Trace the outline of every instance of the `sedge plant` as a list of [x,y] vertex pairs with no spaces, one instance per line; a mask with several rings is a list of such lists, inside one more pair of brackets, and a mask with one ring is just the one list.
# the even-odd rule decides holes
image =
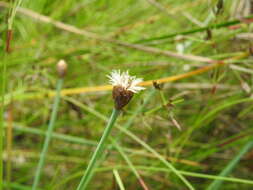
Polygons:
[[52,110],[48,127],[46,134],[46,138],[45,138],[42,150],[40,156],[39,163],[38,163],[34,179],[33,183],[32,190],[36,190],[40,180],[41,174],[42,171],[45,163],[45,160],[49,145],[51,139],[53,134],[53,131],[55,123],[58,110],[60,99],[61,96],[60,93],[61,90],[63,85],[64,77],[66,75],[67,65],[65,61],[64,60],[60,60],[57,65],[57,69],[59,77],[58,82],[57,80],[56,95],[54,101]]
[[[4,123],[5,95],[6,88],[7,74],[7,53],[10,53],[10,45],[12,37],[12,33],[14,20],[16,13],[17,8],[21,5],[22,1],[23,0],[16,0],[18,1],[14,1],[14,2],[9,10],[8,14],[6,42],[5,49],[6,52],[4,55],[4,58],[2,62],[3,64],[1,70],[1,78],[0,91],[1,97],[0,116],[0,190],[4,189],[3,188],[3,166],[4,168],[3,160],[4,140]],[[10,176],[10,170],[8,170],[7,173],[8,176]]]
[[105,145],[107,140],[114,125],[123,107],[125,107],[133,97],[134,93],[138,93],[139,91],[144,90],[144,87],[141,87],[137,85],[143,80],[141,78],[137,78],[134,76],[129,76],[128,71],[124,72],[116,71],[112,71],[111,75],[109,76],[110,82],[113,86],[113,89],[112,94],[115,104],[115,105],[110,118],[105,129],[95,150],[92,156],[81,180],[77,188],[77,190],[83,190],[87,189],[87,187],[93,175],[100,157],[101,157],[105,149]]

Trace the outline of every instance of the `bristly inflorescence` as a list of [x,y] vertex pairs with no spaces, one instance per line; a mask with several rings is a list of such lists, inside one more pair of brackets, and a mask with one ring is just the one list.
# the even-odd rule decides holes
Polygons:
[[119,110],[123,108],[124,106],[128,104],[132,97],[134,93],[138,93],[140,91],[146,89],[143,87],[137,85],[141,82],[142,82],[142,79],[141,78],[137,78],[134,76],[130,76],[128,72],[129,71],[123,72],[121,74],[120,70],[113,70],[110,76],[109,74],[108,77],[110,79],[109,83],[113,85],[113,98],[115,101],[115,108]]

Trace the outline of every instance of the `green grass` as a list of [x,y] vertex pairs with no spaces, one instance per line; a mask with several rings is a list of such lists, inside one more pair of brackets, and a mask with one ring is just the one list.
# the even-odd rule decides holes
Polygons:
[[[25,9],[15,11],[12,6],[8,6],[7,1],[0,1],[0,30],[1,36],[0,43],[1,93],[0,152],[3,159],[3,187],[13,189],[32,189],[33,180],[51,115],[53,98],[44,92],[55,91],[58,79],[55,66],[59,59],[68,61],[68,73],[64,80],[64,88],[94,87],[108,84],[107,76],[113,69],[128,70],[131,74],[149,81],[181,74],[198,69],[208,63],[170,56],[153,50],[161,50],[194,55],[217,60],[224,60],[249,52],[250,39],[240,39],[237,35],[252,33],[252,13],[242,10],[235,11],[244,0],[224,1],[224,7],[220,14],[213,14],[218,0],[175,1],[157,0],[155,5],[146,0],[84,0],[46,0],[30,1],[12,0],[14,7],[20,6]],[[117,120],[98,165],[87,189],[135,189],[140,190],[187,189],[187,182],[196,189],[252,189],[253,185],[251,164],[252,156],[252,117],[253,101],[252,97],[253,69],[251,57],[245,56],[238,60],[229,60],[227,64],[213,70],[162,85],[160,93],[151,86],[141,93],[135,95]],[[98,91],[87,93],[79,93],[61,96],[61,100],[47,152],[46,161],[41,170],[41,176],[38,189],[53,190],[76,189],[104,130],[113,106],[111,91]],[[11,182],[7,182],[6,155],[5,130],[8,126],[5,107],[12,102],[13,124],[12,158]],[[10,26],[13,31],[10,54],[5,54],[6,33]],[[181,132],[175,125],[175,121],[171,121],[171,114],[181,127]],[[212,37],[207,40],[207,27],[211,30]],[[238,16],[251,19],[242,21]],[[136,42],[142,46],[133,46]],[[38,18],[38,14],[46,16]],[[2,173],[0,163],[0,178]]]
[[[98,144],[97,145],[96,149],[93,154],[87,167],[85,170],[84,174],[77,188],[77,190],[83,190],[87,189],[89,183],[92,177],[98,161],[103,156],[108,138],[111,134],[110,134],[117,119],[120,114],[120,110],[114,109],[113,110],[110,119],[109,119],[104,131]],[[117,172],[115,171],[113,172],[117,175],[115,176],[119,181],[119,176]]]
[[32,189],[35,190],[38,188],[40,180],[45,163],[46,159],[46,155],[48,151],[48,146],[49,148],[50,143],[53,133],[55,122],[57,118],[57,114],[60,101],[60,92],[62,88],[63,84],[63,78],[59,78],[61,79],[58,79],[56,89],[56,94],[53,105],[52,109],[52,113],[50,117],[50,122],[49,120],[48,128],[46,133],[46,137],[44,141],[43,146],[37,168],[36,170],[34,179]]

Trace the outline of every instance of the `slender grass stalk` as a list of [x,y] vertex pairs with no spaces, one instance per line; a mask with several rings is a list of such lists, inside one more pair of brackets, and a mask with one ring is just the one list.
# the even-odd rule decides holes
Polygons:
[[[7,155],[6,172],[6,179],[8,183],[9,184],[10,184],[11,180],[11,175],[12,167],[11,163],[12,157],[12,149],[13,133],[13,108],[12,103],[9,107],[8,112],[8,122],[6,136],[7,137],[6,140],[7,145],[6,146]],[[9,190],[11,189],[10,185],[8,188]]]
[[4,128],[4,107],[5,103],[6,79],[7,76],[6,71],[6,56],[5,56],[3,65],[3,69],[1,73],[2,74],[1,89],[1,98],[0,115],[0,190],[4,189],[3,188],[3,148]]
[[140,175],[134,165],[125,153],[123,149],[120,147],[118,143],[111,138],[111,142],[112,142],[114,146],[126,162],[131,169],[138,180],[140,184],[143,188],[144,190],[148,190],[149,189]]
[[[96,146],[98,142],[87,140],[86,139],[74,136],[67,135],[58,133],[52,133],[52,138],[58,139],[63,141],[68,142],[80,144],[92,146]],[[43,131],[39,129],[37,129],[30,127],[26,127],[17,125],[13,125],[13,128],[18,131],[21,132],[43,136],[46,136],[46,132]]]
[[[123,128],[125,129],[129,129],[133,123],[135,118],[142,112],[143,112],[145,107],[154,95],[156,91],[155,90],[151,90],[145,98],[142,105],[138,106],[138,107],[131,116],[128,120],[124,125]],[[117,142],[119,142],[123,136],[123,132],[120,131],[115,140]]]
[[[163,156],[158,153],[152,148],[147,144],[132,133],[127,129],[131,124],[136,116],[138,115],[139,111],[141,111],[143,110],[142,106],[146,104],[144,103],[143,105],[139,107],[132,117],[130,122],[129,120],[124,127],[122,127],[116,124],[116,126],[120,131],[119,135],[117,136],[116,141],[118,141],[121,133],[122,133],[133,139],[135,141],[141,145],[147,150],[151,153],[170,169],[176,175],[182,180],[189,189],[194,190],[194,188],[188,181],[185,177],[181,175],[173,165],[166,160]],[[106,117],[94,110],[91,111],[90,108],[87,108],[83,106],[81,106],[82,109],[84,109],[90,113],[105,121],[107,121]],[[151,91],[150,93],[150,97],[152,95],[155,91]],[[71,102],[75,104],[77,103],[75,102]],[[147,103],[149,98],[148,98],[146,103]],[[82,189],[77,189],[80,190]],[[80,106],[80,104],[78,105]]]
[[[205,30],[210,29],[217,29],[226,27],[234,25],[241,23],[242,23],[242,19],[235,19],[237,20],[227,21],[222,23],[207,25],[209,26],[200,27],[192,29],[182,32],[178,32],[162,36],[149,38],[149,39],[140,40],[133,42],[135,43],[139,43],[148,42],[156,40],[162,40],[174,37],[180,35],[187,35],[199,32],[207,31]],[[245,19],[249,19],[253,18],[253,15],[250,15],[244,18]]]
[[31,187],[30,186],[26,186],[18,183],[15,183],[11,182],[13,183],[8,183],[4,181],[3,186],[7,188],[7,187],[11,187],[12,190],[31,190]]
[[17,10],[17,8],[21,5],[22,1],[23,0],[18,0],[14,1],[14,2],[12,6],[12,10],[10,14],[10,17],[8,19],[8,30],[12,30],[13,23]]
[[125,190],[125,188],[119,174],[117,170],[115,169],[113,169],[113,173],[118,184],[120,190]]
[[238,104],[248,102],[252,102],[253,100],[252,98],[242,98],[244,99],[234,100],[229,102],[225,102],[224,104],[219,105],[215,108],[206,114],[204,115],[198,120],[196,122],[184,135],[183,139],[177,140],[178,141],[174,142],[174,146],[177,146],[178,150],[178,155],[180,152],[183,148],[187,142],[191,135],[193,131],[197,129],[201,124],[205,123],[206,126],[212,120],[216,114],[225,109]]
[[[209,179],[235,183],[240,183],[244,184],[253,185],[253,180],[239,178],[231,177],[225,177],[207,174],[201,173],[191,172],[182,170],[178,170],[178,172],[182,174],[182,175],[199,178],[208,180]],[[171,171],[166,168],[156,167],[148,166],[138,165],[134,167],[136,168],[136,169],[145,171],[154,172],[159,172],[170,173]],[[114,169],[121,170],[130,170],[132,169],[128,166],[124,165],[115,165],[113,166],[103,167],[97,168],[96,167],[95,172],[106,172],[110,171]],[[67,178],[63,179],[60,183],[56,184],[53,189],[60,189],[60,185],[61,186],[81,176],[82,176],[83,173],[82,172],[78,172],[73,174]]]
[[[228,164],[222,171],[222,172],[217,176],[221,178],[226,176],[229,175],[239,162],[242,157],[253,147],[253,138],[251,138],[249,142],[246,143],[240,151]],[[216,179],[208,186],[207,190],[216,190],[220,189],[220,187],[222,184],[224,182],[218,179]]]
[[[181,170],[177,170],[183,175],[188,176],[205,179],[213,179],[217,180],[230,182],[237,183],[241,183],[246,184],[253,185],[253,180],[244,179],[231,177],[224,177],[220,176],[212,175],[201,173],[192,172]],[[137,165],[139,166],[135,166],[136,169],[148,171],[159,172],[170,172],[165,168],[149,166],[143,166]],[[130,168],[128,166],[124,165],[114,165],[113,167],[109,166],[110,167],[102,167],[96,170],[98,171],[95,172],[102,172],[109,171],[113,169],[124,170],[130,170]],[[78,176],[77,173],[75,177],[76,177],[80,176],[80,172]]]
[[191,184],[176,168],[161,155],[158,153],[152,148],[150,146],[140,139],[135,135],[129,131],[124,128],[117,127],[123,132],[123,133],[131,138],[137,142],[141,145],[147,150],[157,157],[163,164],[179,178],[180,178],[183,183],[191,190],[195,190],[195,189]]
[[46,133],[46,137],[44,142],[42,152],[41,150],[40,158],[35,175],[35,177],[33,183],[32,190],[36,190],[41,176],[41,172],[45,162],[46,154],[48,150],[48,148],[53,132],[53,130],[57,114],[59,104],[60,100],[60,92],[63,85],[63,78],[60,78],[57,83],[56,94],[54,101],[53,108],[52,110],[50,119],[47,132]]
[[[3,69],[2,74],[1,97],[2,95],[1,103],[0,118],[1,116],[0,123],[0,190],[4,189],[3,188],[3,146],[4,124],[4,110],[5,100],[6,82],[7,76],[6,72],[7,68],[7,56],[5,53],[4,58]],[[21,5],[22,1],[23,0],[18,0],[13,2],[11,9],[10,7],[8,15],[9,14],[7,26],[7,31],[6,44],[6,48],[5,46],[6,53],[10,53],[10,45],[12,38],[12,29],[14,20],[16,13],[17,8]],[[8,159],[7,168],[7,181],[10,182],[10,177],[11,167],[10,162]],[[11,138],[8,138],[9,142],[8,140],[9,145],[10,145]],[[12,128],[9,128],[9,135],[11,132]],[[10,155],[10,151],[8,151],[8,156]],[[7,146],[9,147],[7,148],[11,148],[11,146]]]
[[13,23],[17,10],[17,8],[21,5],[22,1],[23,0],[14,0],[16,1],[12,2],[11,7],[9,10],[8,24],[7,31],[6,47],[5,49],[7,53],[10,53],[11,52],[11,48],[10,46],[13,34]]
[[93,175],[96,164],[103,152],[105,148],[105,144],[108,137],[114,125],[116,120],[119,115],[120,111],[115,109],[113,109],[113,111],[107,125],[99,142],[94,153],[93,154],[91,159],[79,184],[77,188],[77,190],[84,190],[87,188],[88,184],[91,179],[92,175]]

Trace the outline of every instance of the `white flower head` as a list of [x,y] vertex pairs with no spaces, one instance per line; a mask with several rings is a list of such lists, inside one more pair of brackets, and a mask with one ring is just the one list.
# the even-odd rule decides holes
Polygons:
[[146,89],[143,87],[137,85],[143,81],[142,78],[137,78],[134,76],[130,76],[128,72],[129,71],[123,72],[121,74],[120,70],[113,70],[110,75],[108,75],[109,80],[110,78],[110,84],[114,86],[120,86],[125,90],[130,91],[134,93],[138,93],[140,91]]
[[128,72],[129,71],[123,72],[121,74],[120,70],[113,70],[110,76],[109,74],[108,77],[110,80],[110,84],[114,85],[113,86],[113,89],[112,94],[115,104],[115,109],[120,110],[129,103],[134,94],[134,93],[138,93],[140,90],[144,90],[146,88],[138,86],[139,83],[143,81],[142,80],[141,78],[137,78],[134,76],[130,76]]

